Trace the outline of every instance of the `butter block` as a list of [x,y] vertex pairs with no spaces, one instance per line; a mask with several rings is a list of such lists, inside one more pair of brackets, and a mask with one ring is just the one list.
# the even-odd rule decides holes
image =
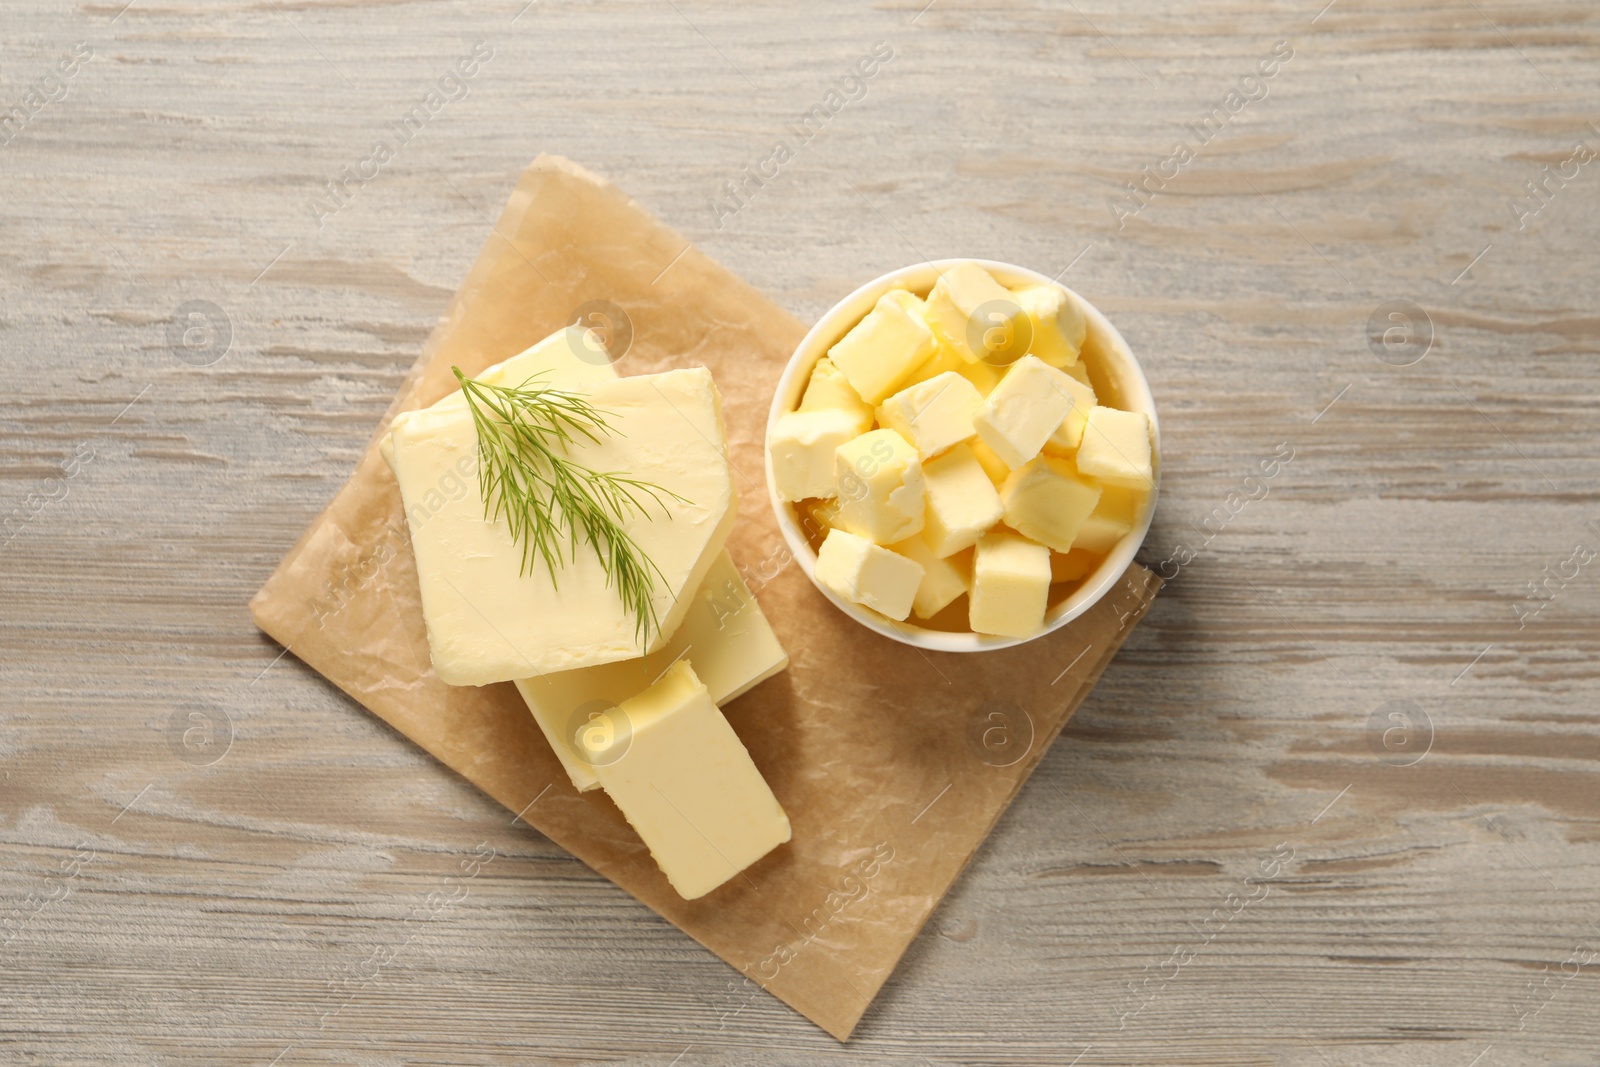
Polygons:
[[1051,552],[1051,583],[1073,582],[1082,579],[1099,565],[1102,559],[1100,555],[1081,548],[1075,548],[1068,553]]
[[964,262],[948,269],[938,278],[926,301],[926,316],[941,340],[969,362],[987,361],[997,365],[1010,363],[1027,350],[1031,332],[1025,313],[1013,294],[998,283],[986,270],[974,263]]
[[937,351],[938,343],[921,312],[919,299],[905,290],[893,290],[880,297],[872,310],[829,350],[828,356],[865,403],[875,406],[894,391],[901,382]]
[[726,549],[721,551],[697,591],[682,623],[663,647],[642,658],[515,680],[516,686],[576,789],[586,791],[599,786],[589,746],[582,743],[597,727],[602,731],[620,726],[613,711],[619,703],[651,686],[671,664],[685,658],[705,685],[714,703],[724,705],[787,667],[789,659]]
[[1068,413],[1046,441],[1042,451],[1052,455],[1071,456],[1079,447],[1089,414],[1097,405],[1097,399],[1092,388],[1069,376],[1059,383],[1071,395],[1072,405]]
[[1017,534],[998,530],[981,538],[976,547],[968,623],[974,631],[997,636],[1028,637],[1042,630],[1051,579],[1050,549]]
[[919,619],[929,619],[969,590],[969,579],[961,556],[943,557],[936,554],[923,537],[917,536],[889,547],[922,567],[923,575],[912,602],[912,611]]
[[881,545],[893,543],[920,532],[924,523],[925,489],[923,466],[915,448],[892,429],[872,430],[838,447],[835,456],[835,475],[839,505],[835,522],[840,528]]
[[781,499],[792,502],[804,499],[830,497],[836,495],[835,454],[839,446],[855,439],[863,433],[857,417],[848,411],[837,408],[821,408],[786,413],[777,420],[768,436],[768,448],[775,487]]
[[679,659],[654,685],[618,705],[625,729],[605,732],[593,764],[600,783],[643,841],[674,890],[686,900],[698,899],[723,884],[792,837],[788,818],[747,751],[687,661]]
[[1059,552],[1067,552],[1073,547],[1081,527],[1094,510],[1102,494],[1101,486],[1080,476],[1070,461],[1041,456],[1012,472],[1000,492],[1006,524],[1031,539]]
[[1012,365],[975,414],[974,421],[978,435],[1014,470],[1035,457],[1077,403],[1075,389],[1080,388],[1070,377],[1034,356],[1023,356]]
[[831,359],[823,356],[814,367],[798,408],[801,412],[831,409],[847,412],[853,417],[857,426],[856,434],[864,433],[872,427],[874,416],[873,408],[865,403]]
[[1143,492],[1118,486],[1106,485],[1094,510],[1084,521],[1072,546],[1099,555],[1106,554],[1137,525],[1145,497]]
[[981,535],[1001,520],[1003,513],[1001,497],[971,448],[963,444],[928,462],[924,468],[927,502],[923,536],[937,556],[949,556],[976,543]]
[[1001,486],[1009,476],[1011,469],[991,448],[980,439],[976,438],[966,443],[993,484],[997,487]]
[[924,575],[924,568],[913,560],[841,529],[835,528],[829,532],[818,553],[815,569],[817,580],[840,597],[870,608],[894,620],[904,620],[911,611]]
[[927,459],[974,435],[973,415],[984,400],[976,388],[959,374],[948,371],[904,389],[887,398],[878,409],[878,422],[886,428],[893,429],[912,444],[923,458]]
[[406,513],[419,578],[422,607],[435,673],[449,685],[480,685],[638,657],[666,643],[693,601],[685,592],[699,587],[726,540],[737,514],[717,391],[709,371],[701,368],[593,382],[587,392],[614,432],[595,441],[579,438],[567,448],[568,457],[596,471],[619,471],[682,496],[628,517],[623,528],[661,572],[652,594],[659,626],[641,648],[635,619],[622,602],[593,548],[581,543],[554,579],[541,562],[522,574],[523,553],[502,517],[488,522],[478,480],[475,429],[468,409],[454,406],[403,413],[393,422],[394,467]]
[[1107,484],[1148,491],[1154,485],[1149,420],[1143,413],[1123,411],[1103,406],[1091,410],[1077,455],[1077,466],[1080,473],[1096,478]]
[[974,365],[970,364],[951,348],[940,342],[935,353],[906,377],[901,386],[904,389],[950,371],[961,373],[967,368]]
[[1057,285],[1044,285],[1017,289],[1013,293],[1027,315],[1032,333],[1031,344],[1028,351],[1052,366],[1063,368],[1076,363],[1087,332],[1087,316],[1072,295]]

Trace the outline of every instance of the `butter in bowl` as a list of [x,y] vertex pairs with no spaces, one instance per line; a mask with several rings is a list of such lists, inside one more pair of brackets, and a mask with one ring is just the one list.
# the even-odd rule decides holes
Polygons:
[[948,651],[979,651],[1018,644],[1059,628],[1091,607],[1128,568],[1149,526],[1159,483],[1159,433],[1153,398],[1138,362],[1117,330],[1084,298],[1034,271],[993,261],[945,259],[895,271],[863,286],[826,313],[801,342],[779,382],[767,427],[767,483],[781,530],[807,575],[836,606],[868,627],[906,644]]

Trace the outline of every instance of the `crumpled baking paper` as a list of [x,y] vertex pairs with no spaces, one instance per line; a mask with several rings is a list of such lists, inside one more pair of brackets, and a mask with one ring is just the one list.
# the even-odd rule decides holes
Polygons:
[[805,331],[801,323],[710,259],[607,182],[562,158],[542,156],[525,171],[474,265],[386,416],[431,403],[453,388],[452,363],[473,374],[576,320],[604,329],[623,375],[705,364],[721,388],[741,516],[728,546],[792,660],[789,669],[726,706],[726,714],[792,820],[794,839],[707,897],[688,903],[674,893],[633,831],[603,792],[577,794],[512,685],[451,688],[431,672],[418,586],[396,482],[372,443],[349,481],[300,539],[250,605],[260,627],[360,703],[553,840],[841,1041],[847,1038],[904,952],[1154,597],[1159,581],[1137,564],[1092,611],[1052,635],[1012,649],[976,654],[926,652],[878,637],[831,606],[793,563],[775,524],[764,483],[763,436],[770,400],[782,368]]

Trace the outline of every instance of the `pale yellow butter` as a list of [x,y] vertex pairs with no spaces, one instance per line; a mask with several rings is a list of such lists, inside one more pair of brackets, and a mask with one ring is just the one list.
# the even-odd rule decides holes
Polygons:
[[964,262],[951,267],[939,276],[926,300],[926,317],[942,341],[971,363],[984,360],[1001,365],[1011,362],[1025,351],[1030,330],[1023,309],[1011,292],[1000,285],[986,270],[974,263]]
[[874,406],[896,390],[898,385],[937,351],[937,340],[921,312],[919,299],[905,290],[892,290],[879,298],[872,310],[829,350],[828,357],[864,402]]
[[813,369],[799,406],[798,411],[836,410],[848,413],[854,421],[857,436],[871,428],[874,416],[873,408],[865,403],[831,359],[823,356]]
[[1001,520],[1003,512],[1002,501],[993,483],[970,447],[962,443],[924,465],[927,504],[923,537],[937,556],[948,556],[973,545],[982,534]]
[[697,899],[725,883],[791,837],[790,821],[747,751],[687,661],[679,659],[653,686],[618,705],[620,729],[596,730],[593,766],[601,785],[639,835],[675,891],[685,899]]
[[848,411],[832,407],[786,413],[779,418],[768,435],[768,446],[774,483],[781,499],[790,502],[811,498],[824,498],[836,495],[835,454],[840,446],[858,437],[864,432],[857,418]]
[[840,446],[835,453],[835,476],[839,505],[835,521],[840,528],[884,546],[921,532],[924,520],[925,492],[922,464],[916,449],[894,430],[877,428]]
[[968,623],[975,632],[1007,637],[1029,637],[1039,632],[1043,625],[1051,576],[1050,550],[1022,536],[997,530],[981,538],[976,547]]
[[1089,414],[1097,405],[1097,399],[1092,388],[1066,375],[1058,384],[1068,392],[1072,400],[1072,406],[1061,422],[1046,441],[1042,451],[1054,455],[1072,455],[1080,445]]
[[1073,548],[1081,527],[1090,516],[1102,494],[1101,486],[1081,477],[1070,461],[1041,456],[1012,472],[1001,490],[1005,523],[1031,539],[1063,554]]
[[1041,285],[1016,289],[1013,293],[1027,315],[1032,332],[1031,345],[1027,351],[1053,366],[1063,368],[1076,363],[1087,332],[1087,316],[1070,293],[1056,285]]
[[1140,491],[1112,485],[1106,485],[1094,510],[1084,521],[1077,534],[1072,547],[1103,555],[1108,552],[1125,536],[1133,530],[1141,513],[1146,495]]
[[1070,377],[1033,356],[1024,356],[1013,364],[973,416],[978,435],[1013,469],[1020,467],[1039,453],[1053,432],[1060,427],[1077,402],[1074,390],[1080,388]]
[[870,608],[894,620],[904,620],[911,611],[924,574],[923,567],[913,560],[842,529],[831,529],[818,552],[815,568],[816,580],[842,598]]
[[1126,411],[1100,406],[1091,411],[1077,454],[1077,468],[1081,473],[1098,479],[1107,484],[1142,490],[1149,490],[1154,485],[1149,420],[1143,413]]
[[967,568],[970,564],[961,554],[944,558],[936,554],[923,537],[917,536],[891,546],[892,550],[918,564],[924,572],[912,602],[912,611],[918,618],[925,619],[932,617],[968,591],[969,583]]
[[977,389],[961,375],[948,371],[904,389],[887,398],[878,409],[878,421],[884,427],[894,430],[911,443],[925,460],[974,435],[973,415],[984,400]]

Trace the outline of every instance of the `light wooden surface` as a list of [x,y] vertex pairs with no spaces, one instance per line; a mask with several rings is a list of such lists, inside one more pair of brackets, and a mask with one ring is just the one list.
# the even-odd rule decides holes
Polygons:
[[[10,108],[82,41],[94,54],[6,143],[0,319],[8,391],[0,415],[0,915],[0,1063],[717,1064],[1593,1064],[1600,1055],[1600,565],[1572,552],[1600,548],[1597,370],[1600,160],[1583,165],[1520,230],[1510,202],[1582,140],[1600,150],[1600,12],[1588,3],[1310,3],[801,5],[250,2],[7,2],[0,98]],[[245,602],[346,475],[525,163],[541,150],[562,153],[607,176],[806,321],[862,280],[921,257],[976,254],[1058,271],[1116,321],[1144,361],[1165,420],[1164,496],[1142,560],[1154,567],[1196,548],[844,1047],[765,995],[745,995],[732,971],[408,745],[253,630]],[[494,57],[321,228],[309,203],[481,39]],[[1107,199],[1152,166],[1282,40],[1294,54],[1180,174],[1119,230]],[[1395,299],[1426,308],[1433,347],[1411,367],[1380,362],[1368,344],[1368,316]],[[214,365],[192,367],[169,342],[169,320],[189,300],[220,308],[232,344]],[[786,131],[881,40],[895,55],[807,144]],[[712,200],[781,137],[795,156],[721,228]],[[1266,482],[1244,482],[1281,444],[1294,458]],[[1390,701],[1407,701],[1415,732],[1386,734]],[[1526,586],[1558,573],[1537,616]]]

